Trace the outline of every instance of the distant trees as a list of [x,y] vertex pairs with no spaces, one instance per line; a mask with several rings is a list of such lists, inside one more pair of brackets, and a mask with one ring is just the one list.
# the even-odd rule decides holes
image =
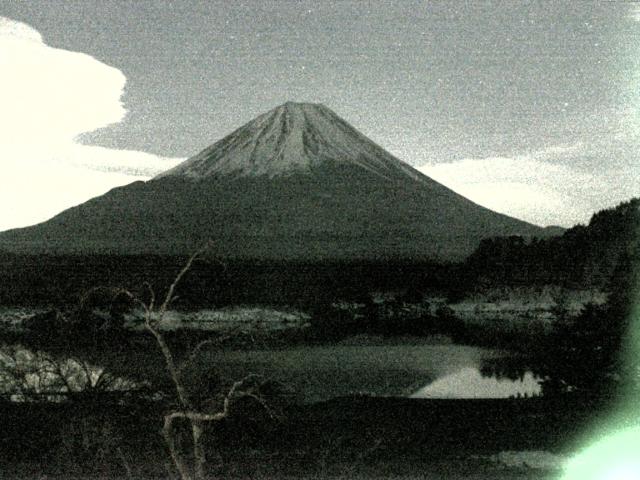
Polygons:
[[577,316],[568,315],[567,297],[559,295],[552,310],[556,318],[552,332],[541,337],[533,352],[542,375],[547,377],[544,387],[547,393],[577,391],[592,395],[611,395],[622,387],[638,382],[640,352],[634,344],[638,338],[634,307],[640,297],[639,269],[640,265],[640,199],[636,198],[594,214],[587,226],[579,225],[569,229],[561,236],[527,241],[514,237],[489,239],[482,241],[479,247],[467,260],[464,267],[469,272],[467,290],[490,289],[509,284],[570,286],[580,288],[597,287],[607,292],[608,300],[604,305],[588,303]]
[[546,385],[547,391],[564,391],[571,389],[591,394],[612,396],[630,388],[637,389],[640,369],[640,361],[638,347],[638,298],[640,298],[640,238],[636,237],[627,250],[620,254],[611,278],[606,289],[609,294],[608,301],[602,305],[590,303],[586,305],[578,316],[556,323],[554,334],[548,338],[547,346],[541,346],[542,363],[549,380]]
[[637,239],[640,226],[640,199],[636,198],[610,209],[605,209],[594,214],[587,226],[578,225],[567,230],[561,236],[527,241],[518,236],[484,239],[473,254],[466,260],[464,268],[469,274],[467,288],[474,289],[481,278],[488,286],[506,284],[549,284],[591,286],[605,287],[609,283],[620,260],[630,250]]
[[316,311],[312,317],[312,327],[316,337],[326,340],[336,340],[350,335],[363,334],[390,336],[406,335],[423,336],[438,334],[449,335],[459,339],[464,333],[464,323],[454,315],[453,311],[445,305],[431,305],[417,288],[413,288],[394,296],[383,298],[375,298],[371,295],[362,293],[346,300],[328,299]]

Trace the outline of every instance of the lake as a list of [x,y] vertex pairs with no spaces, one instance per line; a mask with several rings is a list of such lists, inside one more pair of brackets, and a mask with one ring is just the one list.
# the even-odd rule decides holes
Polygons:
[[[336,397],[358,394],[377,396],[394,396],[418,398],[501,398],[541,394],[538,379],[530,372],[524,372],[517,378],[498,378],[487,373],[483,366],[486,362],[499,363],[505,354],[494,350],[451,344],[438,345],[428,344],[388,344],[384,345],[336,345],[302,346],[272,350],[237,350],[221,349],[204,350],[195,362],[190,377],[195,384],[206,384],[221,378],[229,380],[239,379],[251,373],[282,384],[297,401],[304,403],[323,401]],[[156,351],[141,355],[140,351],[130,360],[114,357],[113,362],[102,354],[101,363],[84,358],[80,363],[58,358],[54,364],[46,353],[38,354],[22,349],[17,358],[33,372],[43,366],[49,368],[53,365],[63,365],[64,369],[90,386],[92,382],[87,370],[105,372],[122,383],[122,378],[132,378],[132,384],[147,380],[153,385],[166,384],[166,371]],[[12,378],[6,373],[15,366],[16,354],[7,355],[14,347],[7,346],[4,353],[0,352],[0,379],[4,379],[5,391]],[[57,384],[65,385],[60,379],[46,381],[49,390]],[[116,365],[129,364],[128,370],[120,370]]]
[[400,345],[326,346],[300,347],[275,351],[268,350],[208,352],[203,362],[217,365],[234,378],[242,376],[242,372],[258,373],[290,387],[302,402],[323,401],[333,397],[357,394],[380,396],[400,396],[418,398],[502,398],[537,395],[541,391],[538,379],[530,372],[522,372],[521,377],[515,379],[501,378],[488,375],[482,367],[485,361],[498,362],[505,356],[504,352],[468,346],[450,344],[446,345]]

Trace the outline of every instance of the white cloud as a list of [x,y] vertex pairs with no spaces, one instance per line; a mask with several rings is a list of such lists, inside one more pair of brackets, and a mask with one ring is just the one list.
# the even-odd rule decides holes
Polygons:
[[125,150],[115,150],[98,146],[75,145],[66,151],[66,158],[71,165],[105,173],[119,173],[137,177],[149,178],[176,165],[185,159],[178,158],[161,157],[141,151]]
[[32,224],[46,219],[66,208],[81,203],[114,187],[151,176],[175,164],[178,159],[164,159],[142,152],[116,150],[79,144],[76,139],[79,135],[123,120],[127,111],[120,101],[126,81],[122,72],[100,62],[89,55],[53,48],[46,45],[37,31],[27,25],[0,17],[0,144],[0,230]]
[[573,157],[590,151],[581,143],[568,146],[555,146],[527,154],[511,157],[496,157],[477,159],[465,159],[458,161],[424,165],[418,169],[430,177],[475,202],[496,211],[540,225],[554,225],[571,226],[577,223],[587,223],[593,212],[616,204],[638,194],[636,183],[632,181],[618,169],[611,169],[605,173],[594,174],[560,161],[563,157]]
[[9,19],[4,17],[0,17],[0,34],[18,39],[40,43],[43,43],[42,35],[34,29],[26,24]]

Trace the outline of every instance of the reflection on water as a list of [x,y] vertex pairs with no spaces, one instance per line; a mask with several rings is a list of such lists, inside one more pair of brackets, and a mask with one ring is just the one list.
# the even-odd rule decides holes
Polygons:
[[34,351],[18,346],[0,346],[0,397],[14,402],[35,401],[59,402],[68,399],[71,394],[128,391],[141,387],[141,385],[129,380],[109,374],[102,368],[74,358],[60,358],[41,351]]
[[515,379],[484,376],[478,368],[472,367],[466,367],[446,376],[439,378],[411,395],[411,398],[501,398],[535,396],[541,394],[541,386],[538,378],[528,371],[523,373],[519,378]]

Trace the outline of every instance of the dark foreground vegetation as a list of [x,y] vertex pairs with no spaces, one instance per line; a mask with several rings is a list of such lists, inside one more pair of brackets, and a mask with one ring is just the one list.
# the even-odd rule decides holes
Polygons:
[[[437,478],[464,478],[464,474],[486,472],[486,478],[499,477],[497,466],[489,463],[486,458],[499,451],[544,450],[563,455],[577,447],[566,439],[578,438],[580,431],[594,421],[594,412],[601,407],[574,396],[553,399],[471,400],[432,400],[356,397],[342,398],[311,405],[289,405],[276,420],[249,405],[238,405],[232,416],[217,425],[206,427],[204,437],[208,457],[206,477],[258,478],[356,476],[421,476],[431,472]],[[165,403],[139,399],[118,402],[104,398],[55,404],[31,403],[0,403],[0,420],[4,426],[0,464],[4,476],[11,478],[125,478],[169,478],[177,476],[160,433],[163,415],[170,406]],[[179,443],[189,445],[190,439],[186,430],[179,432]],[[537,470],[535,479],[545,474]],[[546,472],[550,477],[558,472]]]

